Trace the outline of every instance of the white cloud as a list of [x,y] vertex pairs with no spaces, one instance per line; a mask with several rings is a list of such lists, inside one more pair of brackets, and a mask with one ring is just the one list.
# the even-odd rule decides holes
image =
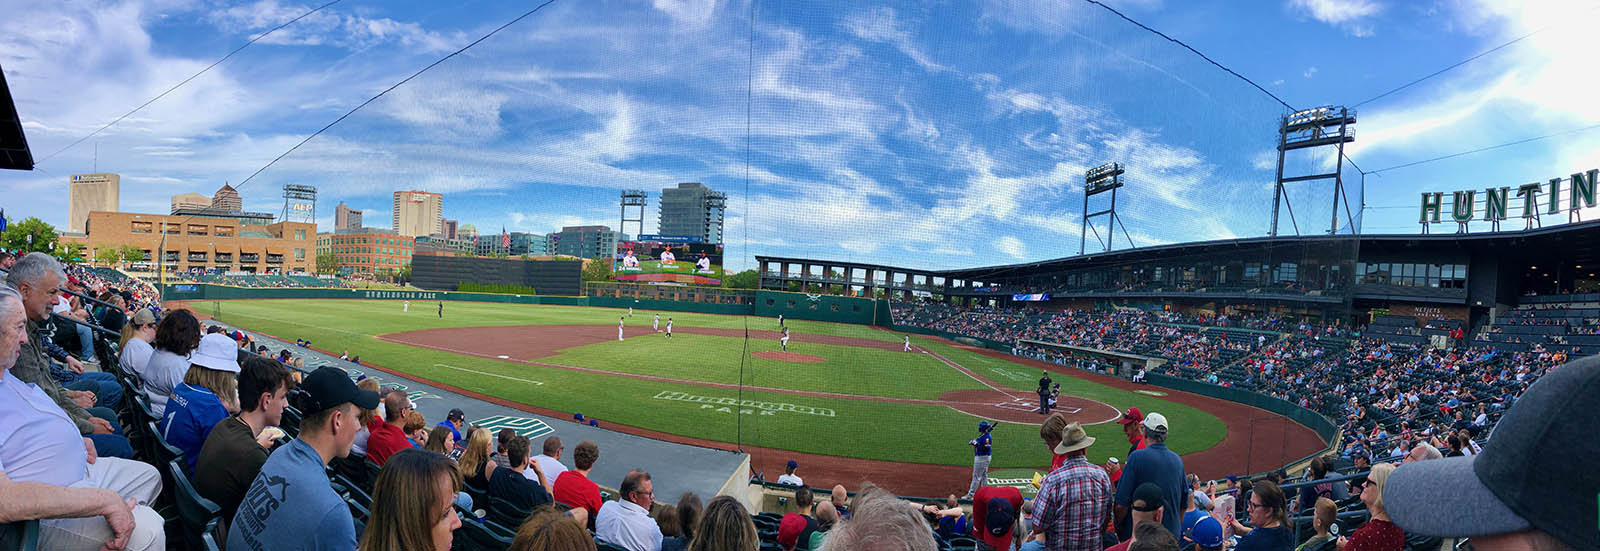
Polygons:
[[653,6],[667,15],[677,23],[694,28],[701,27],[709,23],[715,15],[716,9],[721,2],[717,0],[653,0]]
[[1318,71],[1317,67],[1312,66],[1304,70],[1302,74],[1304,78],[1312,78]]
[[[402,22],[387,18],[369,18],[339,12],[335,6],[306,16],[298,21],[263,37],[258,44],[332,46],[353,50],[367,48],[379,43],[392,42],[424,52],[443,52],[453,50],[466,43],[461,36],[448,36],[424,30],[418,23]],[[309,12],[314,5],[280,4],[275,0],[259,0],[253,3],[232,6],[211,11],[206,18],[229,33],[249,32],[252,39],[260,36],[268,30]]]
[[858,13],[846,18],[843,24],[853,35],[864,40],[891,44],[925,70],[941,71],[949,69],[935,61],[916,44],[912,33],[904,28],[894,8],[881,7],[862,13]]
[[1375,0],[1289,0],[1288,9],[1293,12],[1339,28],[1356,37],[1367,37],[1373,35],[1373,26],[1364,22],[1382,12],[1386,7]]
[[995,248],[1005,254],[1016,259],[1021,259],[1025,257],[1024,246],[1021,240],[1014,236],[1006,235],[995,240]]

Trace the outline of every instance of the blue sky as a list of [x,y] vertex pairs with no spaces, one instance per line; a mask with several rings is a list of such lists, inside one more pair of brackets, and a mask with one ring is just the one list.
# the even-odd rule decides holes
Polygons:
[[[629,187],[652,191],[645,232],[655,232],[655,192],[681,181],[698,181],[729,194],[728,265],[745,268],[752,254],[808,256],[941,268],[1043,260],[1077,253],[1084,169],[1113,160],[1128,165],[1128,182],[1117,201],[1135,245],[1264,235],[1270,210],[1278,102],[1170,43],[1083,2],[770,2],[750,3],[660,0],[653,2],[558,2],[381,98],[240,187],[248,210],[278,212],[284,183],[317,185],[321,223],[329,227],[336,202],[367,210],[368,225],[387,225],[392,190],[424,189],[446,193],[445,215],[488,231],[553,231],[566,224],[618,224],[617,191]],[[1350,157],[1369,170],[1600,122],[1586,30],[1600,22],[1600,12],[1584,2],[1320,0],[1225,2],[1122,0],[1109,3],[1253,79],[1297,108],[1359,102],[1535,29],[1554,26],[1522,42],[1399,93],[1363,105]],[[345,1],[273,34],[106,132],[25,172],[0,173],[0,196],[7,214],[66,224],[68,175],[98,169],[123,175],[122,210],[165,213],[170,195],[235,185],[310,133],[385,87],[532,7],[527,3]],[[188,76],[240,44],[322,2],[161,0],[57,2],[0,1],[0,56],[35,156],[44,157]],[[1599,130],[1366,177],[1365,197],[1352,190],[1366,233],[1414,233],[1418,192],[1513,186],[1600,167]],[[1301,234],[1325,232],[1331,212],[1327,189],[1299,183],[1290,192]],[[1310,173],[1327,158],[1291,158],[1290,169]]]

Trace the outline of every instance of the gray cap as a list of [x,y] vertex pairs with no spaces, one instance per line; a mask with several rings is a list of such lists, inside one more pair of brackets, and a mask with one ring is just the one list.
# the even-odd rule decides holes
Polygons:
[[1515,533],[1536,528],[1579,550],[1600,550],[1600,531],[1595,530],[1600,473],[1592,461],[1600,452],[1600,413],[1600,357],[1588,357],[1552,369],[1526,391],[1495,427],[1490,441],[1479,455],[1410,463],[1401,466],[1387,479],[1382,498],[1389,517],[1406,532],[1439,537],[1475,537]]

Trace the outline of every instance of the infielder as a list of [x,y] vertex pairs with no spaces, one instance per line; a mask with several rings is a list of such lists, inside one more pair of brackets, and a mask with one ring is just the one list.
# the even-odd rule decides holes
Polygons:
[[911,352],[911,346],[909,341],[909,337],[907,334],[905,337],[903,352]]
[[653,332],[660,332],[659,325],[660,321],[659,318],[659,314],[655,314],[653,318],[652,324],[652,328]]
[[782,314],[778,314],[778,320],[777,320],[780,327],[784,327],[784,319]]
[[962,499],[971,499],[976,491],[983,486],[986,481],[987,470],[990,463],[992,448],[991,433],[993,426],[985,419],[979,423],[978,427],[980,434],[975,439],[969,440],[968,444],[974,448],[974,458],[971,484],[967,493]]
[[441,300],[438,304],[438,316],[441,320],[442,319],[442,315],[443,305]]
[[671,317],[669,317],[665,329],[665,333],[666,337],[670,339],[672,335],[672,331],[673,321]]
[[623,340],[624,318],[619,317],[618,336],[618,340],[621,341]]
[[786,352],[787,343],[790,339],[789,331],[785,328],[780,339],[781,350]]

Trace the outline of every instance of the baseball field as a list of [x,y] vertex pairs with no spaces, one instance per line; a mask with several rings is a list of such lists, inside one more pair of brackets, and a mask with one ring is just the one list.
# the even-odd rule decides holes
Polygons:
[[[675,312],[607,308],[448,302],[440,318],[436,302],[413,301],[407,313],[398,300],[245,300],[192,303],[199,314],[286,340],[308,339],[316,349],[359,356],[362,363],[459,389],[468,394],[566,416],[579,412],[614,429],[680,437],[675,439],[728,448],[736,446],[895,464],[970,466],[972,452],[967,444],[981,419],[1001,422],[994,433],[994,468],[1046,468],[1049,460],[1038,438],[1035,388],[1044,364],[922,336],[911,336],[911,352],[904,351],[904,334],[870,326],[786,320],[791,339],[783,352],[777,319]],[[1172,428],[1169,447],[1178,453],[1200,458],[1239,429],[1220,417],[1243,418],[1188,394],[1181,401],[1156,387],[1134,387],[1112,379],[1050,365],[1053,380],[1061,384],[1060,409],[1101,442],[1089,450],[1091,462],[1126,454],[1127,444],[1115,417],[1128,406],[1165,414]]]

